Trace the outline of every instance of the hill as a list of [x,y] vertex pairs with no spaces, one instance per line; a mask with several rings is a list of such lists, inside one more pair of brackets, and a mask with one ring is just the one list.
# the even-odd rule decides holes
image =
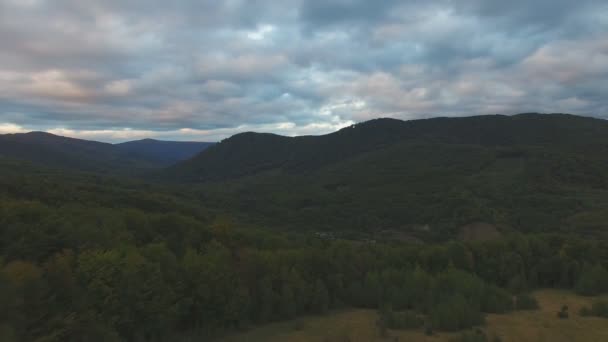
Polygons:
[[214,198],[214,202],[239,213],[246,220],[271,227],[338,232],[372,232],[375,239],[443,239],[456,236],[469,224],[486,223],[494,231],[566,231],[578,234],[607,234],[608,215],[608,121],[562,114],[549,115],[522,114],[514,116],[485,116],[407,121],[380,119],[358,124],[328,135],[290,138],[267,134],[243,133],[222,141],[193,158],[168,169],[174,179],[191,181],[189,188],[197,189],[200,197]]
[[425,143],[453,145],[471,145],[489,147],[505,146],[584,147],[591,145],[608,145],[608,121],[563,114],[542,115],[538,114],[521,114],[513,116],[494,115],[459,118],[437,118],[421,120],[404,121],[393,119],[376,119],[351,126],[331,134],[320,136],[285,137],[276,135],[250,132],[238,134],[227,139],[191,159],[176,165],[171,171],[183,178],[202,180],[214,180],[236,178],[272,169],[280,169],[294,172],[314,169],[372,151],[377,151],[397,143]]
[[21,160],[49,167],[72,170],[106,173],[132,173],[144,169],[155,167],[155,164],[141,157],[134,157],[125,152],[118,149],[112,144],[65,137],[42,132],[32,132],[19,134],[8,134],[0,136],[0,156],[4,158]]
[[208,142],[164,141],[152,139],[141,139],[143,140],[130,141],[114,145],[119,149],[137,157],[143,157],[151,161],[168,166],[173,164],[193,157],[213,144]]
[[102,173],[137,175],[144,171],[166,167],[178,161],[189,158],[208,147],[211,143],[163,141],[148,139],[127,142],[119,144],[112,144],[60,136],[44,132],[21,133],[0,135],[0,158],[11,159],[25,161],[43,166],[61,169]]

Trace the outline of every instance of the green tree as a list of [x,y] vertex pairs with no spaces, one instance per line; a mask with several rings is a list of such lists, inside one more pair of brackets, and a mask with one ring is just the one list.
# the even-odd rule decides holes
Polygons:
[[578,293],[584,295],[597,295],[604,292],[608,291],[608,271],[600,264],[596,264],[593,266],[589,265],[585,265],[581,274],[576,284],[575,288]]
[[280,304],[281,317],[288,319],[295,317],[297,313],[297,306],[294,294],[292,289],[289,283],[284,282],[282,286]]
[[313,297],[312,296],[311,307],[313,312],[322,313],[326,312],[328,310],[330,302],[329,293],[324,283],[321,279],[317,279],[314,286]]

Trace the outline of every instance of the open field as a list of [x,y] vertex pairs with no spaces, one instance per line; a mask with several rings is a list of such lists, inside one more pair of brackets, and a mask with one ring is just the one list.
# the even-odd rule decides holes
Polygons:
[[[489,337],[499,336],[502,341],[527,342],[594,341],[608,341],[608,320],[594,317],[581,317],[578,313],[581,307],[590,304],[594,298],[578,296],[569,292],[553,290],[542,290],[534,294],[540,305],[540,311],[521,311],[503,315],[486,315],[487,322],[483,328]],[[278,342],[333,341],[340,342],[353,341],[391,341],[398,337],[398,341],[430,341],[439,342],[446,341],[455,334],[438,333],[432,336],[425,336],[422,331],[389,331],[389,338],[380,338],[375,324],[377,316],[374,310],[350,310],[330,314],[323,316],[308,317],[297,320],[272,324],[243,333],[232,335],[221,340],[223,342],[245,341],[250,342]],[[563,305],[569,305],[570,319],[558,319],[556,314]]]

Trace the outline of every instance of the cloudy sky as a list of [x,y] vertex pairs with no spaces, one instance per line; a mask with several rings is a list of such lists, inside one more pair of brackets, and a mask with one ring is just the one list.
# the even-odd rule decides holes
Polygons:
[[352,123],[377,117],[414,118],[536,111],[541,112],[566,112],[608,118],[608,0],[415,0],[407,1],[385,0],[182,0],[0,0],[0,133],[42,130],[64,135],[112,142],[151,137],[166,139],[214,141],[238,132],[252,130],[291,135],[327,133]]

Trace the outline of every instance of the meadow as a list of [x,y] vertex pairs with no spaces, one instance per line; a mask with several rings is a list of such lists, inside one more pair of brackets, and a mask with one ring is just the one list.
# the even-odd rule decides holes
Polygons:
[[[580,316],[579,311],[584,306],[589,306],[596,297],[580,296],[568,291],[556,290],[541,290],[533,293],[540,306],[539,310],[520,311],[503,314],[487,314],[485,325],[478,328],[486,333],[489,341],[498,340],[505,342],[525,342],[608,341],[608,320],[601,318]],[[461,333],[435,333],[429,337],[421,330],[406,331],[402,330],[389,330],[388,335],[382,337],[376,324],[378,316],[375,310],[356,309],[334,312],[321,316],[309,316],[286,322],[271,324],[245,332],[230,335],[220,340],[222,342],[235,342],[239,341],[256,342],[336,342],[399,341],[442,342],[459,337]],[[569,309],[569,319],[558,319],[557,313],[566,304]]]

